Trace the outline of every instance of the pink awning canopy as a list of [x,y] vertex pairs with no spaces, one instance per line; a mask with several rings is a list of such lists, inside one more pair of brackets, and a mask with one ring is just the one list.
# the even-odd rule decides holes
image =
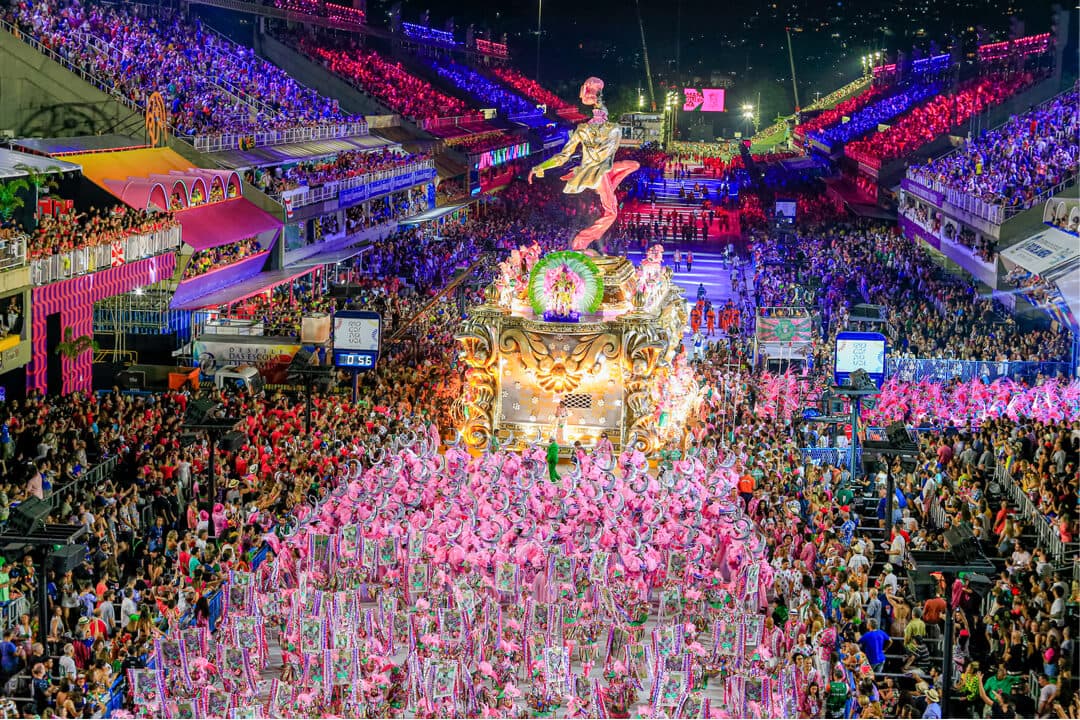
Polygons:
[[233,199],[180,211],[175,214],[183,229],[182,240],[197,251],[220,246],[253,237],[265,232],[281,228],[283,223],[277,218],[244,198]]

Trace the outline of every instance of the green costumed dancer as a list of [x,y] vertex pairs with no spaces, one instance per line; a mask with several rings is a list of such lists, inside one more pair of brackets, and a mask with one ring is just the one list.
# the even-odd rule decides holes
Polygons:
[[559,459],[560,447],[555,437],[551,436],[551,441],[547,449],[547,461],[549,473],[549,478],[551,482],[557,482],[560,478],[557,469]]

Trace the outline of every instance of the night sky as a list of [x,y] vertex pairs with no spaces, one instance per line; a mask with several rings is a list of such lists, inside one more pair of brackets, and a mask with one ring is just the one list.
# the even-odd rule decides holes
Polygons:
[[[952,35],[967,46],[1007,37],[1010,30],[1032,33],[1050,30],[1052,0],[797,0],[784,4],[761,0],[725,2],[681,1],[681,22],[678,14],[679,0],[640,0],[652,73],[662,104],[662,84],[709,86],[711,79],[726,78],[730,83],[728,107],[762,96],[763,119],[792,109],[791,79],[784,28],[793,27],[793,50],[802,104],[859,76],[862,55],[877,50],[946,45]],[[640,90],[647,96],[635,2],[626,0],[544,0],[540,81],[569,97],[582,78],[592,74],[604,76],[612,90],[607,101],[614,111],[633,110]],[[442,27],[452,16],[462,38],[467,24],[507,34],[515,64],[531,75],[535,69],[536,0],[462,0],[452,3],[423,0],[403,0],[402,19],[414,21],[427,9],[433,26]],[[391,0],[368,0],[371,23],[385,24]]]
[[[791,114],[794,104],[785,28],[792,27],[792,48],[802,106],[860,76],[861,58],[869,52],[919,49],[930,53],[956,39],[971,52],[979,43],[1005,39],[1010,35],[1050,31],[1052,0],[791,0],[785,4],[771,0],[732,0],[728,2],[703,2],[699,0],[639,0],[657,102],[662,106],[665,88],[726,86],[728,108],[760,100],[762,125],[770,123],[777,114]],[[452,17],[458,40],[464,40],[466,27],[472,23],[478,32],[489,31],[496,40],[506,33],[514,65],[531,77],[536,71],[536,33],[538,2],[543,2],[543,28],[540,65],[540,82],[567,98],[575,98],[582,78],[595,74],[607,81],[606,101],[613,114],[639,109],[639,99],[649,102],[636,2],[624,0],[367,0],[370,25],[388,27],[391,6],[400,1],[403,21],[419,22],[424,11],[430,12],[430,25],[442,29]],[[750,130],[734,112],[695,118],[714,122],[697,130],[705,135],[729,135],[733,130]],[[1076,37],[1076,0],[1072,0],[1070,37]],[[1065,73],[1076,76],[1075,66]],[[679,125],[692,132],[688,122]]]

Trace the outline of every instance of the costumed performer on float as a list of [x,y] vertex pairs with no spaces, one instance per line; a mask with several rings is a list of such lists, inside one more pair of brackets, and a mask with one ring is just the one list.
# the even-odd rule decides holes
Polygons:
[[640,167],[639,162],[628,160],[614,161],[621,137],[621,129],[615,124],[609,123],[607,110],[602,101],[603,80],[590,76],[580,88],[580,98],[583,104],[593,107],[593,119],[577,126],[560,152],[530,170],[528,180],[530,185],[534,176],[542,178],[546,170],[566,165],[579,145],[581,149],[580,165],[562,177],[566,182],[563,193],[576,194],[589,189],[598,191],[604,212],[592,225],[580,231],[571,241],[571,250],[583,251],[601,238],[617,219],[618,207],[615,190],[625,177]]

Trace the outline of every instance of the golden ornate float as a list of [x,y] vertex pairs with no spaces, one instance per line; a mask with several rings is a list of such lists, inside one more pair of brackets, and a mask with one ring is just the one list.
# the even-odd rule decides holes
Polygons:
[[[472,308],[458,337],[466,369],[466,388],[457,405],[460,432],[467,445],[481,449],[493,442],[517,447],[555,437],[564,448],[578,441],[590,447],[604,434],[616,448],[634,447],[648,453],[660,449],[670,432],[662,432],[661,409],[666,383],[688,319],[682,289],[671,283],[671,270],[661,266],[662,248],[656,248],[637,269],[626,258],[598,256],[578,265],[564,258],[575,253],[558,253],[541,258],[536,246],[521,248],[500,266],[500,272],[485,294],[485,302]],[[575,322],[550,321],[565,314],[568,292],[567,274],[596,272],[602,285],[602,300],[596,303],[594,276],[579,282],[583,294],[594,293],[592,302],[579,305]],[[547,298],[537,272],[549,272]]]

